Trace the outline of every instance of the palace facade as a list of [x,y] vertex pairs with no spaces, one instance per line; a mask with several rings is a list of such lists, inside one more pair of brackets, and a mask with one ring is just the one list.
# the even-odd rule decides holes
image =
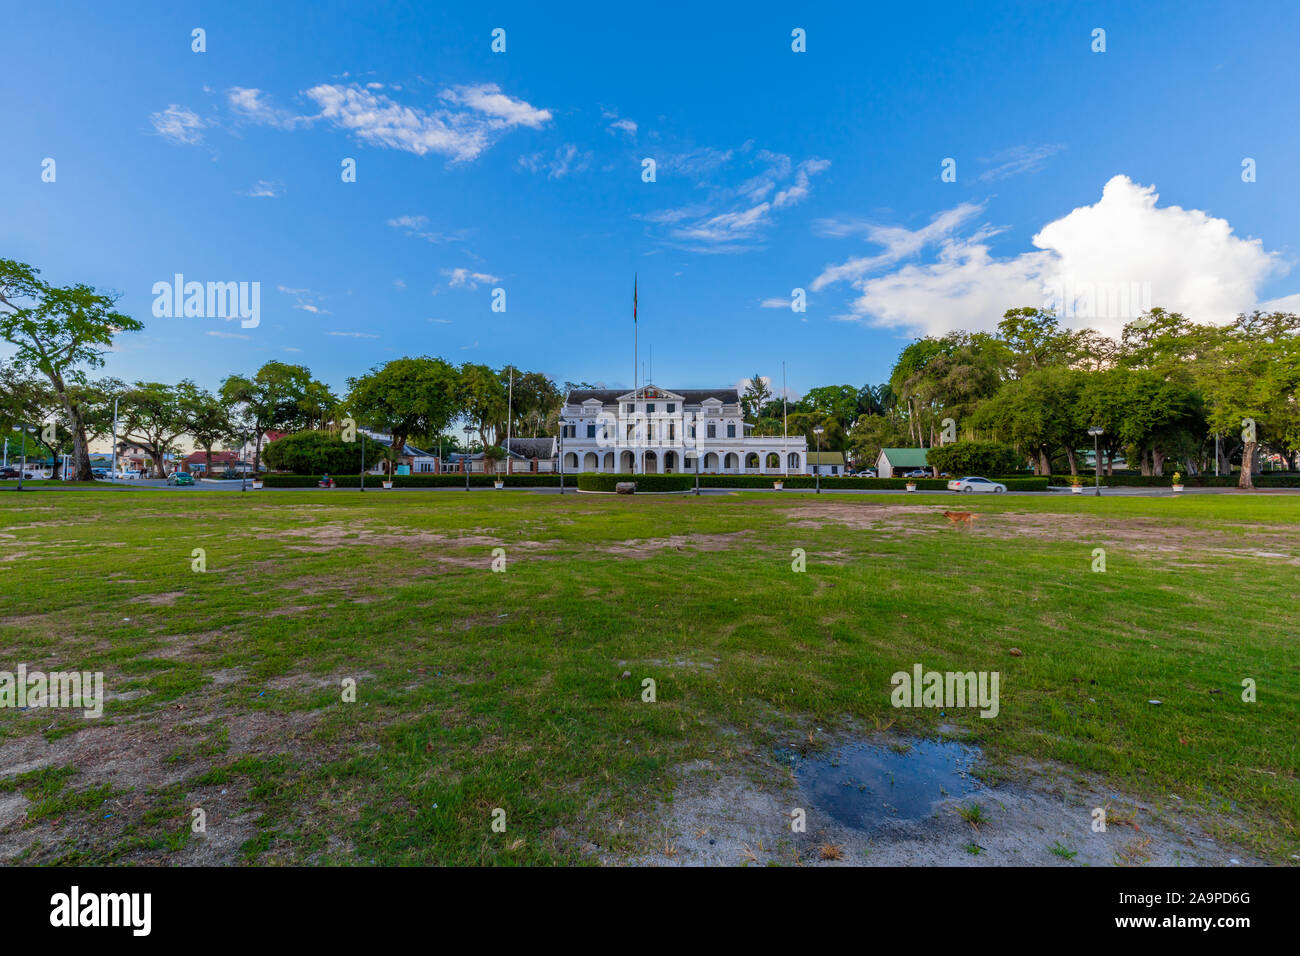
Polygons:
[[568,393],[561,414],[561,458],[564,472],[643,473],[694,473],[698,469],[701,474],[804,474],[808,450],[804,436],[752,436],[744,422],[738,389],[731,388],[671,390],[647,384],[634,390],[604,389],[574,389]]

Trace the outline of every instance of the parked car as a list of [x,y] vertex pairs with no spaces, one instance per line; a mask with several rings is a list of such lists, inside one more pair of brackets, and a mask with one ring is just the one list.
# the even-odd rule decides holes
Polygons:
[[1007,489],[1004,484],[998,483],[982,477],[967,477],[949,481],[947,487],[951,490],[966,493],[1005,493]]
[[109,469],[100,467],[92,468],[92,478],[99,480],[107,480],[110,476]]
[[930,471],[926,469],[917,469],[902,475],[906,478],[927,478],[931,477]]
[[191,486],[195,485],[195,480],[193,476],[185,472],[175,472],[167,477],[167,484],[179,486]]
[[19,471],[17,468],[9,467],[0,468],[0,479],[17,479],[19,476]]

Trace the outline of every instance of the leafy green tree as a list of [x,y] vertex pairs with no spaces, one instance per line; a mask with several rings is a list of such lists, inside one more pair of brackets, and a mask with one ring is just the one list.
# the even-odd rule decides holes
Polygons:
[[507,390],[499,374],[486,365],[465,362],[459,369],[457,396],[457,401],[463,418],[478,430],[481,443],[485,447],[496,442],[489,439],[489,433],[495,437],[506,417],[508,404]]
[[144,328],[141,322],[114,309],[118,296],[101,293],[86,284],[56,287],[39,278],[39,270],[14,260],[0,259],[0,337],[17,348],[12,362],[21,370],[36,371],[48,379],[61,403],[72,438],[72,451],[77,480],[92,480],[84,409],[77,403],[74,386],[86,382],[85,369],[103,366],[103,354],[111,347],[115,334]]
[[1034,460],[1036,474],[1051,474],[1051,460],[1054,453],[1063,452],[1069,457],[1072,473],[1078,470],[1074,449],[1082,443],[1075,409],[1084,374],[1058,365],[1029,371],[1024,377],[1006,383],[995,396],[981,406],[972,416],[971,426],[978,430],[987,430],[1000,439],[1012,443]]
[[252,438],[254,442],[254,472],[259,471],[263,436],[269,430],[291,429],[301,425],[305,420],[303,407],[312,383],[310,372],[306,367],[271,361],[262,366],[252,378],[233,374],[222,381],[219,391],[220,398],[232,411],[232,418],[241,434]]
[[398,455],[409,439],[425,440],[443,431],[456,416],[459,380],[455,369],[441,358],[419,357],[396,359],[376,367],[364,376],[348,380],[348,407],[361,426],[382,430],[391,435],[394,455]]
[[849,446],[854,462],[860,467],[874,467],[883,448],[906,446],[908,439],[906,428],[898,419],[876,414],[861,415],[854,425],[849,436]]
[[1024,460],[1011,445],[994,441],[958,441],[930,448],[927,454],[927,462],[937,473],[947,473],[957,477],[969,475],[999,476],[1012,474],[1021,468]]
[[763,407],[771,398],[772,392],[766,381],[757,373],[749,379],[741,398],[741,403],[744,419],[751,424],[756,422]]
[[[311,430],[297,432],[280,437],[266,446],[265,455],[266,464],[273,469],[301,475],[339,474],[359,474],[387,458],[389,448],[375,441],[344,441],[342,436],[331,431]],[[363,444],[365,459],[362,463]]]
[[149,454],[152,459],[154,478],[166,477],[164,457],[174,449],[176,439],[185,434],[189,426],[188,409],[197,391],[193,382],[185,380],[175,386],[154,382],[137,382],[121,396],[121,434],[124,439],[135,442]]
[[237,440],[236,427],[232,420],[230,408],[218,397],[203,389],[196,388],[183,397],[183,409],[186,431],[194,440],[196,445],[205,452],[206,474],[212,474],[212,451],[215,444],[219,442],[234,444]]

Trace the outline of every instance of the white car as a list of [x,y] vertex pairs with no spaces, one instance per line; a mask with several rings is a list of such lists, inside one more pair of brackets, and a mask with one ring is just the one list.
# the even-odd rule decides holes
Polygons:
[[1007,491],[1006,486],[982,477],[967,477],[949,481],[947,486],[950,490],[967,493],[983,492],[988,493],[1002,493]]

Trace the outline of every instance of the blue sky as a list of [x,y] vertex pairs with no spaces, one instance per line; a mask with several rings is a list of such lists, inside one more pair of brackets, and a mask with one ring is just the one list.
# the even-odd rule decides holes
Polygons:
[[[729,385],[757,372],[779,381],[784,358],[792,393],[820,384],[882,382],[901,347],[918,333],[993,326],[1006,308],[1042,302],[1045,289],[1144,287],[1151,302],[1215,322],[1263,303],[1300,309],[1294,263],[1300,244],[1295,3],[842,5],[628,5],[465,4],[450,12],[422,4],[50,4],[8,9],[5,13],[1,254],[37,265],[49,280],[115,289],[146,331],[123,337],[106,370],[129,380],[193,378],[205,386],[273,359],[305,364],[335,387],[374,364],[409,353],[521,367],[619,388],[632,382],[631,280],[639,274],[641,353],[661,385]],[[190,280],[260,282],[260,325],[215,318],[154,318],[152,286],[178,273]],[[1071,322],[1116,330],[1124,317],[1081,308]],[[807,312],[788,308],[793,288],[807,290]],[[357,182],[340,180],[343,159],[357,160]],[[506,53],[491,52],[493,28],[506,30]],[[792,29],[806,30],[806,53],[792,52]],[[206,53],[191,51],[194,27],[206,30]],[[491,311],[493,288],[506,290],[506,312]],[[644,158],[656,160],[656,182],[641,181]],[[41,181],[43,159],[55,159],[56,181]],[[956,159],[956,182],[942,179],[943,159]],[[1094,28],[1105,29],[1105,53],[1092,52]],[[1255,182],[1242,182],[1244,158],[1255,160]]]

